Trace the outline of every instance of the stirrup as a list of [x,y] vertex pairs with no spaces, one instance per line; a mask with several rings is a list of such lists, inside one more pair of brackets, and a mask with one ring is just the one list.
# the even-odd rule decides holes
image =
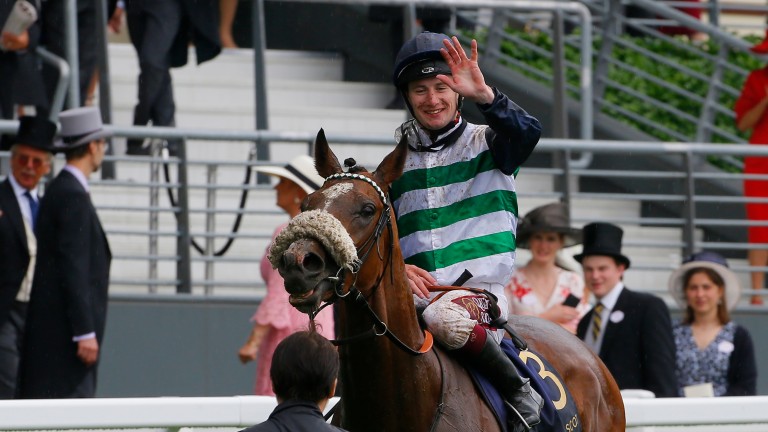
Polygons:
[[505,405],[513,411],[516,417],[515,425],[522,426],[524,432],[530,431],[532,427],[528,425],[528,424],[516,407],[505,399],[502,398]]

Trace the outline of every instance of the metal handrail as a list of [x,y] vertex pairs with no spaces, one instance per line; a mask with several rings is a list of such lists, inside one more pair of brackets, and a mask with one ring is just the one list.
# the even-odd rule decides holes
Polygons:
[[[744,138],[732,130],[719,127],[716,121],[722,122],[722,118],[733,119],[732,106],[722,104],[721,100],[723,96],[734,99],[741,90],[726,84],[722,79],[724,73],[746,76],[749,71],[727,61],[727,52],[748,52],[749,43],[718,26],[718,19],[706,23],[681,11],[675,7],[711,9],[720,6],[711,4],[718,2],[689,3],[648,0],[609,0],[601,1],[581,0],[593,14],[595,39],[600,41],[600,52],[595,55],[594,102],[598,110],[609,110],[640,124],[647,131],[657,130],[659,135],[682,141],[700,142],[705,141],[745,142]],[[614,46],[635,51],[653,59],[655,63],[662,64],[705,84],[708,91],[695,94],[688,90],[645,73],[611,57]],[[698,102],[699,109],[694,112],[685,112],[655,97],[620,85],[609,77],[608,72],[616,68],[630,70],[636,76],[643,76],[647,80],[656,81],[656,85],[666,87],[669,93],[677,94],[679,98]],[[633,39],[624,37],[622,26],[627,26],[652,38],[663,40],[676,48],[699,56],[713,66],[711,73],[687,68],[668,58],[661,53],[650,52],[638,46]],[[673,129],[604,99],[603,94],[606,86],[670,114],[670,118],[677,118],[677,124],[691,124],[691,129]],[[656,29],[657,25],[673,25],[670,23],[709,35],[709,43],[722,47],[718,54],[707,54],[699,45],[666,35]],[[556,33],[553,29],[554,25],[546,20],[529,22],[532,15],[511,16],[519,26],[533,26],[537,32],[548,34],[556,47]],[[503,54],[500,58],[507,64],[513,64],[514,68],[553,86],[554,73],[532,70],[526,64]],[[526,51],[550,60],[556,58],[554,50],[548,51],[540,47],[532,47],[514,34],[503,36],[513,40]],[[649,20],[624,17],[624,7],[630,5],[641,7],[659,16],[663,20]],[[496,23],[486,30],[489,34],[506,33],[506,29]],[[741,161],[726,156],[723,161],[741,169]],[[574,44],[573,37],[566,37],[566,46],[578,50],[578,45]],[[576,97],[581,97],[572,85],[567,84],[568,91]],[[574,67],[569,61],[562,66],[572,71]],[[754,9],[768,12],[768,6],[758,6]]]
[[[204,177],[196,177],[194,185],[189,179],[166,185],[161,181],[146,181],[139,176],[132,182],[109,180],[94,180],[92,187],[95,204],[103,219],[109,221],[111,215],[140,220],[142,214],[158,216],[158,225],[145,229],[116,222],[106,223],[105,228],[112,241],[134,246],[142,238],[155,241],[158,247],[155,251],[133,246],[116,250],[114,268],[126,270],[113,272],[112,285],[120,291],[133,291],[137,286],[150,287],[149,292],[158,293],[162,287],[173,287],[185,282],[172,266],[182,261],[191,269],[208,262],[218,269],[208,277],[196,274],[190,278],[187,292],[207,292],[215,294],[224,288],[245,289],[250,286],[262,286],[253,270],[272,234],[271,230],[283,213],[274,206],[272,193],[267,185],[218,184],[202,184]],[[549,166],[523,168],[519,181],[541,175],[556,178],[591,178],[638,180],[691,185],[671,193],[645,193],[637,194],[601,193],[573,190],[568,193],[522,189],[518,192],[521,208],[561,199],[570,202],[575,215],[572,219],[577,225],[601,218],[599,210],[580,214],[578,209],[597,209],[596,200],[611,208],[621,208],[639,200],[683,206],[708,202],[736,205],[768,199],[747,198],[739,194],[719,195],[697,191],[701,182],[709,181],[709,175],[694,164],[690,169],[665,173],[654,170],[631,169],[623,170],[618,166],[594,172],[585,169],[571,170]],[[682,229],[686,236],[654,239],[627,237],[625,247],[659,252],[633,259],[633,269],[643,269],[641,273],[665,271],[673,266],[674,257],[703,247],[737,252],[759,246],[727,239],[717,242],[700,238],[699,231],[720,226],[741,229],[768,223],[748,221],[726,214],[719,218],[684,213],[682,217],[648,217],[639,213],[616,216],[609,221],[625,227],[673,228]],[[571,151],[599,154],[682,156],[698,156],[716,154],[736,156],[753,155],[768,157],[768,147],[738,144],[631,142],[617,141],[558,139],[542,139],[535,153],[565,154]],[[209,145],[200,141],[237,141],[248,147],[251,142],[294,143],[305,152],[315,134],[300,132],[261,131],[232,131],[151,127],[118,127],[106,125],[119,136],[138,136],[145,134],[158,138],[184,138],[189,146]],[[170,246],[184,229],[192,238],[222,241],[234,235],[228,231],[228,221],[237,214],[243,214],[249,224],[235,235],[235,251],[221,258],[189,253],[188,258]],[[136,196],[150,196],[150,190],[166,188],[187,188],[192,199],[188,208],[170,206],[166,200],[136,202],[109,202],[109,198],[130,190],[142,191]],[[332,145],[355,144],[356,155],[369,147],[392,147],[392,137],[330,133],[326,134]],[[169,163],[185,165],[203,175],[208,166],[215,167],[219,173],[237,172],[266,162],[245,160],[238,164],[232,161],[179,160],[171,157]],[[244,189],[252,191],[260,201],[258,207],[252,204],[241,210],[235,208],[232,196]],[[124,170],[129,166],[143,163],[148,177],[157,159],[114,157],[114,161]],[[718,179],[740,182],[747,176],[739,174],[717,173]],[[155,273],[140,269],[125,273],[129,269],[141,264],[141,258],[154,265]],[[189,220],[187,227],[180,226],[171,216],[185,211]],[[217,193],[216,208],[205,207],[205,195]],[[17,121],[0,121],[0,132],[15,129]],[[663,294],[662,287],[634,284],[636,288]],[[220,226],[206,225],[205,218],[214,214]],[[743,272],[750,267],[738,264],[733,269]],[[219,270],[218,266],[248,270]],[[363,159],[357,161],[363,164],[378,162]]]

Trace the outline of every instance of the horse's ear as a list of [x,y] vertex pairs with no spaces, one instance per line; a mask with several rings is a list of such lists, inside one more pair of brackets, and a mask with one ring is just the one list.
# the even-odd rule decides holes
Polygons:
[[317,135],[315,143],[315,167],[319,175],[324,178],[334,174],[342,172],[342,168],[337,158],[330,148],[324,133],[324,131],[321,127]]
[[407,154],[407,139],[402,138],[396,147],[391,153],[387,155],[374,172],[374,179],[381,184],[389,185],[402,175],[404,165]]

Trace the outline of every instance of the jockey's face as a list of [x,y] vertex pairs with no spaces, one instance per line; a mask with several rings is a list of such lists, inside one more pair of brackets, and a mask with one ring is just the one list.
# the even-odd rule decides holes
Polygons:
[[429,130],[439,130],[455,120],[457,115],[458,103],[458,94],[435,77],[430,77],[408,83],[407,97],[413,109],[413,114],[417,121],[425,128]]

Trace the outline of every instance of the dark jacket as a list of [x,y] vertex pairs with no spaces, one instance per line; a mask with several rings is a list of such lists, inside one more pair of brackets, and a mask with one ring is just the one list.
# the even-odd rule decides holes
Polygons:
[[86,379],[95,381],[96,365],[87,368],[77,356],[77,345],[72,338],[94,332],[101,348],[106,320],[107,300],[111,254],[108,242],[88,193],[71,173],[63,169],[49,185],[40,205],[36,227],[38,246],[37,260],[27,318],[20,370],[19,396],[23,398],[59,398],[94,395],[77,393]]
[[[221,51],[221,44],[218,29],[218,0],[179,0],[184,12],[180,26],[175,36],[170,52],[170,67],[181,67],[187,63],[190,43],[195,47],[197,64],[201,64],[216,57]],[[126,0],[126,9],[152,7],[152,1],[142,0]]]
[[[39,19],[28,28],[29,40],[29,47],[22,51],[0,51],[0,117],[7,119],[13,118],[13,105],[33,105],[44,109],[48,109],[48,99],[45,92],[45,88],[40,68],[40,60],[36,52],[40,36]],[[3,27],[15,3],[15,0],[0,0],[0,30]],[[0,150],[8,150],[13,143],[8,134],[0,136]],[[30,0],[31,4],[36,7],[39,18],[40,14],[39,1]]]
[[486,140],[491,151],[495,162],[500,171],[508,175],[514,174],[528,158],[532,153],[541,136],[541,126],[539,121],[516,104],[507,96],[494,87],[494,99],[489,105],[477,104],[489,127],[486,131]]
[[9,179],[0,183],[0,325],[7,320],[12,306],[28,268],[30,258],[24,224],[20,208],[12,186]]
[[322,414],[315,403],[296,400],[289,400],[278,405],[273,411],[265,422],[256,425],[243,430],[242,432],[319,432],[326,431],[337,432],[345,430],[326,423]]
[[753,396],[757,394],[757,371],[754,347],[751,337],[747,329],[737,324],[734,336],[734,351],[730,354],[727,376],[728,387],[725,396]]
[[[616,321],[608,319],[599,355],[615,379],[620,389],[645,389],[653,392],[658,397],[677,397],[677,381],[675,373],[676,348],[672,331],[671,320],[667,306],[660,298],[650,294],[631,291],[625,287],[618,298],[611,315],[619,311],[623,313],[622,319]],[[593,312],[589,311],[578,323],[577,336],[583,339],[591,322]]]

